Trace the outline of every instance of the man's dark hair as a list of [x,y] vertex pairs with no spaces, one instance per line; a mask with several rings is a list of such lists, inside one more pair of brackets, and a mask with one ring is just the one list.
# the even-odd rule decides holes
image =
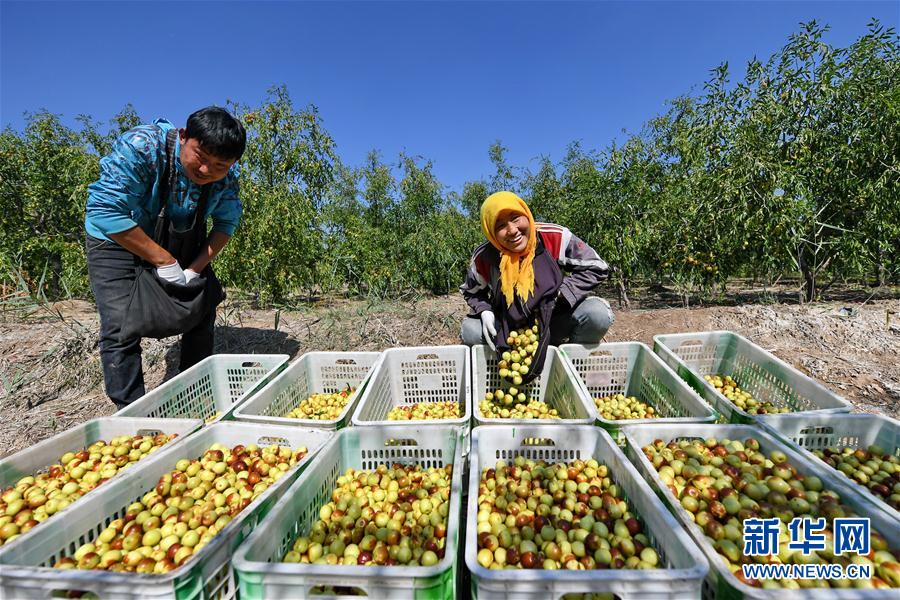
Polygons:
[[195,138],[203,149],[219,158],[229,160],[237,160],[242,156],[246,143],[246,133],[242,124],[225,109],[215,106],[211,106],[199,110],[191,114],[187,121],[185,134],[188,139]]

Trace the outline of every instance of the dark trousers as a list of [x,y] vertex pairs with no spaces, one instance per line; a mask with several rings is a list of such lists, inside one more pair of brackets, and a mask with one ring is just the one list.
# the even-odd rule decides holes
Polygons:
[[[572,310],[558,304],[552,315],[550,324],[551,336],[550,344],[556,346],[566,341],[573,343],[588,345],[599,343],[614,321],[614,316],[608,302],[604,299],[596,297],[587,297]],[[467,317],[463,319],[460,336],[463,344],[471,346],[484,343],[480,317]]]
[[[126,307],[135,277],[135,267],[140,264],[141,259],[113,241],[103,240],[86,235],[87,266],[91,286],[100,317],[100,350],[106,393],[120,409],[143,396],[145,392],[142,368],[140,338],[120,340],[120,333],[124,320],[128,318]],[[181,344],[180,372],[213,354],[215,311],[211,311],[209,316],[193,329],[183,334]]]

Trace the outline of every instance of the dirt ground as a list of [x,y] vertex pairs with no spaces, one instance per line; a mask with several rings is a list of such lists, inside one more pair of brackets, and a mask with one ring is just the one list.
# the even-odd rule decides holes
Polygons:
[[[643,303],[654,308],[619,310],[606,341],[641,341],[650,345],[655,334],[725,329],[739,332],[854,403],[855,410],[898,416],[900,408],[900,301],[863,299],[802,305],[760,304],[690,308],[656,308],[660,303]],[[92,303],[67,302],[21,310],[0,320],[0,456],[7,455],[86,420],[114,413],[114,405],[105,397],[97,343],[99,324]],[[215,351],[234,353],[285,353],[295,357],[312,350],[378,350],[396,346],[458,344],[458,330],[467,307],[459,296],[385,302],[336,300],[291,311],[255,310],[240,302],[227,302],[219,309]],[[177,373],[178,338],[143,341],[145,385],[149,391]],[[854,316],[840,316],[841,308],[851,308]]]

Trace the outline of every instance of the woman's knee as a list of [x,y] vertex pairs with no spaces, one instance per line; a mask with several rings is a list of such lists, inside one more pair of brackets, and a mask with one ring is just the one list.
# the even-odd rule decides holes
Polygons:
[[573,342],[582,343],[595,343],[600,341],[614,322],[614,315],[610,305],[605,299],[597,297],[588,297],[575,310],[575,316],[577,325],[571,336]]

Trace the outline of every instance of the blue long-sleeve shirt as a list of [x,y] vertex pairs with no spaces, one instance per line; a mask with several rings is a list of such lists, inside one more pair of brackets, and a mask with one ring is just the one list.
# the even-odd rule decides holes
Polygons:
[[[108,235],[126,231],[138,225],[152,237],[156,218],[160,210],[160,190],[165,168],[166,132],[174,127],[170,122],[158,118],[153,124],[138,126],[124,133],[116,142],[111,153],[101,159],[101,174],[99,180],[89,186],[85,223],[86,233],[100,239],[109,239]],[[242,214],[236,164],[229,171],[225,178],[211,184],[205,216],[213,221],[212,231],[233,235]],[[175,228],[180,231],[188,230],[193,222],[202,188],[186,176],[180,161],[180,142],[176,139],[175,162],[176,184],[167,206],[167,212]]]

